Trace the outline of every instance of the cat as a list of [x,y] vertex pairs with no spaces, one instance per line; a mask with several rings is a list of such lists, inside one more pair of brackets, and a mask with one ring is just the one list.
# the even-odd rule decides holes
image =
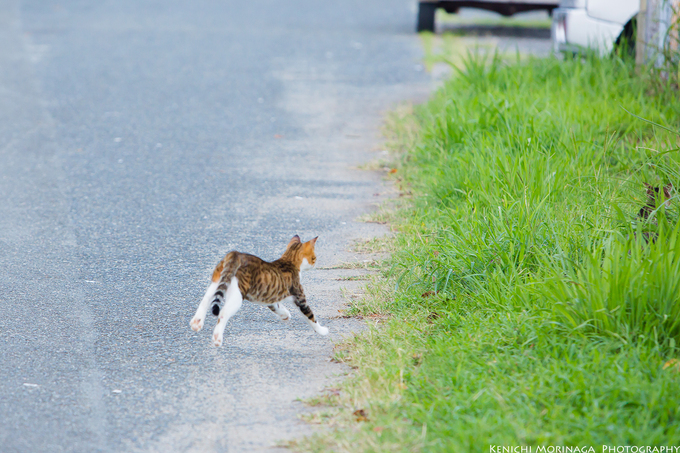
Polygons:
[[290,320],[290,313],[281,303],[287,301],[293,301],[305,316],[314,330],[321,335],[328,335],[328,328],[320,325],[307,303],[299,278],[300,271],[310,269],[314,266],[316,259],[314,248],[318,237],[302,244],[299,235],[294,235],[280,259],[271,262],[267,262],[253,255],[233,251],[228,253],[215,268],[212,275],[212,280],[190,323],[192,330],[199,332],[203,327],[208,308],[212,304],[212,313],[219,317],[213,333],[213,344],[217,347],[221,346],[226,323],[240,308],[243,300],[265,305],[284,321]]
[[[671,192],[673,188],[672,184],[667,184],[662,188],[653,186],[647,183],[644,183],[647,195],[647,201],[645,205],[641,207],[637,215],[639,218],[649,222],[653,225],[657,225],[657,218],[652,218],[650,222],[650,216],[652,216],[662,204],[669,209],[672,196]],[[647,231],[642,231],[642,237],[647,244],[652,243],[656,243],[658,236],[657,232]],[[660,194],[661,190],[663,193],[663,199],[661,199]],[[637,233],[633,234],[637,237]]]
[[[644,183],[647,195],[647,203],[638,211],[638,217],[644,219],[648,219],[657,208],[657,200],[661,188],[653,186],[647,183]],[[671,191],[673,187],[670,183],[663,187],[663,199],[658,203],[665,203],[666,207],[670,207]]]

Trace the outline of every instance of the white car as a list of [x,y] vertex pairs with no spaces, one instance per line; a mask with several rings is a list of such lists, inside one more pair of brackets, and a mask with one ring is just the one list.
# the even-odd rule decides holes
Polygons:
[[417,28],[417,32],[426,31],[435,32],[435,13],[437,9],[442,9],[449,13],[456,13],[462,7],[482,9],[496,12],[504,16],[511,16],[515,14],[528,11],[543,10],[550,12],[559,6],[559,0],[419,0],[419,6]]
[[629,53],[633,53],[635,37],[634,33],[636,16],[640,8],[640,0],[562,0],[558,8],[553,11],[553,17],[551,34],[555,52],[578,52],[586,49],[590,49],[601,55],[610,54],[616,44],[628,45]]

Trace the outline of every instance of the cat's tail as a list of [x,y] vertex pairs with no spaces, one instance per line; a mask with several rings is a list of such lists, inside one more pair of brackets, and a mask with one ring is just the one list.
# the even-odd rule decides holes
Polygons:
[[218,316],[220,312],[220,308],[224,302],[224,296],[227,289],[227,284],[223,283],[219,285],[212,301],[212,306],[211,311],[214,316]]
[[232,251],[226,255],[224,259],[217,266],[213,274],[213,282],[219,281],[220,283],[213,297],[211,311],[214,316],[218,316],[223,305],[226,292],[230,283],[241,265],[240,255],[238,252]]

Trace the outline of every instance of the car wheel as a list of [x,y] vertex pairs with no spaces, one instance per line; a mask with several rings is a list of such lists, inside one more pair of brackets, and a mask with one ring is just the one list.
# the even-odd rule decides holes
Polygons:
[[419,5],[418,17],[417,26],[417,32],[421,32],[425,31],[434,32],[435,30],[435,21],[436,3],[428,2],[420,2]]
[[617,39],[614,45],[614,50],[618,55],[635,58],[635,53],[637,29],[637,22],[636,17],[633,17],[624,27],[622,32]]

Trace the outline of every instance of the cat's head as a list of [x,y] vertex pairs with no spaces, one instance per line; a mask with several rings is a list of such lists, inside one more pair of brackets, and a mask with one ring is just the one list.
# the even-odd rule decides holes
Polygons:
[[303,243],[298,235],[295,235],[290,241],[284,253],[284,257],[286,256],[295,263],[295,264],[301,271],[310,269],[314,266],[316,261],[315,248],[315,244],[318,238],[318,237]]
[[648,205],[653,208],[656,204],[656,201],[660,194],[661,190],[663,191],[663,199],[659,202],[665,202],[666,206],[670,206],[670,200],[672,196],[671,192],[673,188],[672,184],[667,184],[661,188],[653,186],[647,183],[644,183],[646,190],[648,198]]

